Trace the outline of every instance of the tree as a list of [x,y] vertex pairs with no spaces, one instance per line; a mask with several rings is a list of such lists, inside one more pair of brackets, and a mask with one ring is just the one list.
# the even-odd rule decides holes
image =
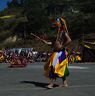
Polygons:
[[[19,29],[17,30],[19,34],[19,32],[22,28],[22,31],[24,27],[18,26],[20,24],[25,25],[26,28],[25,29],[28,35],[29,34],[32,32],[36,34],[40,34],[46,32],[51,32],[48,34],[52,34],[51,30],[49,30],[50,25],[50,21],[49,18],[55,18],[59,16],[59,17],[63,16],[66,19],[70,33],[75,39],[75,37],[78,38],[83,32],[87,33],[90,32],[94,32],[94,28],[95,29],[93,25],[94,25],[95,17],[94,6],[95,1],[93,0],[45,0],[47,1],[43,0],[13,0],[7,5],[11,5],[11,8],[9,6],[9,9],[10,11],[12,7],[13,8],[12,11],[13,13],[13,9],[16,10],[17,13],[15,14],[20,14],[16,17],[20,19],[22,18],[20,17],[24,17],[28,20],[22,23],[22,21],[19,20],[19,23],[15,22],[16,23],[17,23],[16,29]],[[19,11],[20,8],[23,11]],[[15,31],[14,25],[13,27],[14,31]],[[77,35],[76,33],[77,31]],[[21,33],[22,35],[22,32]]]

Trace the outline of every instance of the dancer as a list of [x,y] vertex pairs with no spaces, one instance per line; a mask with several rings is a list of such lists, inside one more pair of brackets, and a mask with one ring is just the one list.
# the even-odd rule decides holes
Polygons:
[[68,62],[67,53],[65,49],[65,48],[69,43],[70,45],[71,39],[69,36],[69,33],[67,28],[65,20],[62,18],[58,18],[57,17],[56,22],[54,22],[56,29],[56,34],[57,32],[55,40],[52,41],[54,42],[46,42],[45,40],[45,43],[50,45],[53,44],[54,48],[54,50],[48,61],[45,65],[44,68],[46,78],[47,76],[50,80],[50,82],[48,86],[46,87],[49,88],[53,88],[54,86],[54,81],[58,78],[62,78],[63,82],[61,86],[60,84],[61,87],[65,86],[66,87],[68,86],[67,81],[66,79],[69,74],[68,66]]

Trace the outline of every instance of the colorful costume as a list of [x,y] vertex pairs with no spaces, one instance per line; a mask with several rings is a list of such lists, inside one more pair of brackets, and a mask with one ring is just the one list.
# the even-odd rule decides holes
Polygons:
[[45,72],[45,76],[53,79],[56,79],[56,77],[65,77],[69,75],[68,64],[68,59],[66,55],[66,51],[63,49],[64,50],[56,51],[50,56],[49,60],[45,66],[44,67]]
[[65,37],[65,33],[67,32],[67,28],[65,24],[65,22],[61,21],[65,19],[59,18],[58,18],[56,22],[57,30],[57,34],[55,42],[55,45],[54,51],[50,57],[48,61],[45,65],[44,68],[46,78],[47,77],[51,79],[56,79],[57,77],[61,77],[63,79],[67,78],[65,77],[69,75],[68,64],[67,52],[66,52],[65,48],[60,48],[56,49],[57,47],[56,46],[58,46],[58,41],[59,43],[59,47],[60,45],[64,45],[64,43],[66,38]]
[[27,60],[25,56],[24,57],[24,53],[23,55],[21,54],[17,55],[19,54],[13,53],[11,58],[10,65],[11,63],[10,67],[14,68],[12,67],[25,67],[27,64]]
[[3,52],[1,50],[0,53],[0,63],[4,62],[5,58],[5,56]]

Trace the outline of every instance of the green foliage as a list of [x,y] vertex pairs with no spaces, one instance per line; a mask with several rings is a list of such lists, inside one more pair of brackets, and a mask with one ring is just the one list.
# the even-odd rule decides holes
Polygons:
[[[2,39],[6,39],[7,37],[8,36],[13,35],[11,36],[17,35],[17,37],[23,40],[24,39],[31,39],[30,33],[32,32],[37,35],[46,33],[47,34],[50,36],[54,35],[54,33],[51,29],[50,31],[50,18],[55,18],[59,16],[63,16],[66,19],[67,23],[68,29],[72,38],[74,39],[78,38],[84,33],[93,33],[95,29],[95,25],[94,27],[95,21],[95,5],[94,7],[95,1],[93,0],[45,0],[12,0],[12,2],[9,2],[7,3],[8,7],[4,11],[0,12],[0,16],[7,15],[15,15],[15,17],[8,19],[0,20],[0,34],[1,32],[0,39],[2,36]],[[5,36],[1,34],[6,34]],[[5,31],[8,30],[8,33]]]

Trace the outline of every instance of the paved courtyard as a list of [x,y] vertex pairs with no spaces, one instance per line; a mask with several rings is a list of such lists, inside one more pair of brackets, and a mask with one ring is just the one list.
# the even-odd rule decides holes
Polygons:
[[[95,96],[95,63],[79,63],[71,64],[69,65],[70,75],[68,78],[68,82],[69,86],[68,88],[62,87],[60,87],[56,86],[55,88],[51,89],[47,89],[46,86],[48,83],[48,79],[44,77],[43,68],[43,67],[45,63],[41,62],[38,62],[34,63],[28,64],[28,66],[24,68],[8,68],[9,64],[0,63],[0,96]],[[61,84],[61,79],[57,79],[55,83],[56,84]]]

